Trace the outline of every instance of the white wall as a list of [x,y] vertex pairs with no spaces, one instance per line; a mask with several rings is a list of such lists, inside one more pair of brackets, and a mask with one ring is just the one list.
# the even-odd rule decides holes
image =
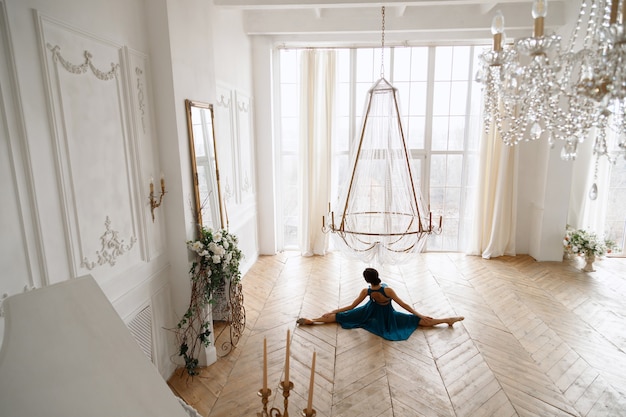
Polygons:
[[[158,151],[158,136],[154,129],[146,28],[142,1],[86,2],[13,1],[6,1],[7,24],[5,28],[8,74],[1,79],[4,105],[3,116],[13,128],[2,138],[5,145],[19,145],[14,153],[16,163],[6,166],[13,184],[3,184],[3,207],[21,207],[22,217],[12,210],[12,222],[21,226],[0,238],[0,248],[21,247],[27,261],[16,256],[2,258],[0,270],[13,272],[0,278],[0,292],[12,295],[23,287],[41,287],[91,273],[124,320],[128,320],[144,306],[151,305],[154,313],[154,335],[155,363],[164,377],[173,371],[171,360],[172,339],[164,329],[173,325],[174,316],[170,300],[170,277],[162,209],[153,224],[147,204],[148,178],[162,171]],[[116,67],[114,79],[101,79],[95,71],[111,72]],[[102,238],[114,246],[102,247]],[[50,48],[59,46],[58,55]],[[88,62],[84,51],[91,54]]]
[[[257,167],[255,156],[258,146],[256,123],[261,109],[253,91],[252,68],[259,69],[252,64],[252,47],[250,38],[244,33],[241,10],[214,8],[212,15],[212,32],[214,41],[215,77],[218,94],[215,101],[216,121],[216,138],[218,145],[218,161],[220,165],[220,177],[229,230],[239,237],[239,244],[245,256],[242,265],[242,270],[247,271],[258,256],[258,239],[257,198],[261,194],[256,176]],[[223,125],[230,119],[230,130]]]
[[[171,359],[176,350],[170,329],[187,308],[190,287],[188,273],[191,258],[184,242],[194,237],[195,226],[190,203],[193,194],[184,100],[188,98],[213,103],[216,99],[217,72],[230,85],[239,102],[253,105],[249,42],[239,27],[220,20],[210,2],[202,0],[93,0],[5,0],[0,3],[2,63],[0,67],[0,152],[0,183],[3,232],[0,236],[0,294],[9,295],[91,273],[123,319],[127,321],[146,305],[153,307],[155,364],[165,379],[170,376],[175,366]],[[242,269],[244,274],[257,257],[256,216],[256,188],[247,186],[254,168],[253,155],[253,125],[234,109],[233,133],[238,156],[223,156],[236,162],[232,170],[240,185],[230,224],[231,231],[239,236],[246,259]],[[113,255],[114,263],[93,264],[108,226],[128,248]],[[154,176],[158,192],[160,173],[165,174],[167,193],[153,223],[148,202],[149,178]],[[112,63],[119,71],[110,82],[99,79],[96,71],[109,72]],[[89,51],[95,70],[78,68],[85,63],[84,51]],[[206,364],[216,360],[214,347],[207,349]],[[70,64],[54,59],[53,46],[60,46],[59,56]],[[237,12],[229,12],[227,19],[238,19]],[[111,217],[110,225],[103,224],[106,216]]]

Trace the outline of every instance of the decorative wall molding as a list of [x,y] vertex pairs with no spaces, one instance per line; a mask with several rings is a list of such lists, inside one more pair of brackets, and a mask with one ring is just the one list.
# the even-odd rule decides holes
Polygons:
[[91,270],[98,266],[100,266],[108,263],[110,266],[114,266],[117,258],[132,249],[137,240],[135,236],[131,236],[129,245],[124,243],[124,239],[120,239],[117,231],[110,229],[111,221],[107,215],[105,222],[105,233],[100,237],[101,245],[101,250],[96,251],[98,261],[89,261],[85,256],[81,262],[81,267]]
[[222,189],[222,200],[226,206],[237,205],[237,200],[236,192],[237,190],[237,171],[236,156],[238,152],[236,146],[236,130],[235,101],[233,98],[233,88],[222,82],[218,82],[216,91],[217,103],[214,107],[215,126],[215,133],[217,141],[217,153],[220,166],[220,181]]
[[237,104],[238,111],[247,113],[249,110],[249,103],[245,101],[238,101]]
[[3,192],[2,224],[11,224],[12,228],[4,227],[0,238],[0,247],[22,247],[19,260],[11,256],[10,252],[4,251],[4,256],[10,257],[10,268],[3,270],[3,286],[11,282],[10,288],[15,288],[23,282],[39,286],[48,284],[48,273],[45,261],[45,246],[42,241],[41,220],[39,213],[35,208],[37,197],[35,193],[31,145],[27,139],[27,123],[32,123],[32,119],[26,117],[24,111],[28,108],[19,92],[18,73],[14,45],[19,45],[12,41],[9,26],[10,19],[7,13],[5,1],[0,1],[0,74],[0,146],[0,175],[4,183]]
[[236,133],[237,149],[239,149],[237,156],[237,165],[239,193],[238,191],[239,204],[243,204],[244,200],[255,192],[252,180],[254,169],[253,155],[254,151],[252,108],[252,98],[246,93],[239,91],[235,91],[236,103]]
[[159,166],[158,147],[151,105],[152,101],[149,60],[148,55],[124,45],[121,52],[122,78],[127,79],[128,97],[127,117],[132,140],[129,145],[133,148],[131,163],[133,171],[132,175],[134,188],[140,191],[133,194],[135,207],[139,209],[137,227],[137,232],[140,255],[143,261],[148,262],[164,250],[164,224],[158,217],[156,223],[151,222],[151,205],[146,203],[147,191],[146,187],[154,173],[163,172],[163,168]]
[[[135,119],[138,127],[132,130],[131,97],[136,100],[134,67],[142,67],[124,60],[124,46],[37,13],[38,29],[52,131],[56,173],[64,232],[67,259],[70,277],[80,276],[82,270],[89,270],[107,263],[114,268],[103,269],[97,278],[102,281],[115,277],[118,269],[126,269],[145,259],[144,251],[134,251],[120,259],[121,254],[129,251],[136,242],[145,242],[146,235],[139,230],[143,212],[139,195],[137,133],[142,131],[140,118]],[[108,247],[90,237],[102,235],[102,218],[116,218],[115,236],[109,237]],[[116,243],[120,235],[134,238]],[[58,255],[52,262],[60,262]]]
[[221,107],[228,108],[226,109],[230,108],[231,101],[230,97],[227,97],[223,94],[221,94],[218,99],[216,105]]
[[145,93],[144,94],[143,76],[143,72],[140,67],[135,67],[135,73],[137,77],[136,81],[137,97],[138,104],[141,115],[141,119],[142,129],[144,134],[146,133],[145,118],[145,107],[146,105],[144,101]]
[[53,46],[48,43],[47,47],[52,53],[52,58],[55,63],[60,63],[62,67],[66,69],[69,73],[80,74],[86,73],[89,68],[97,78],[104,81],[112,79],[117,77],[119,68],[119,64],[111,63],[111,70],[107,72],[102,71],[95,67],[92,61],[93,54],[86,50],[84,52],[85,62],[78,65],[71,63],[62,57],[60,52],[61,48],[57,45]]

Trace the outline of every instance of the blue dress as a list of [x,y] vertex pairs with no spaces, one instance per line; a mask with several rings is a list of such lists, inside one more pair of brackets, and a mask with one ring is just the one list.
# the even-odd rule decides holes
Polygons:
[[377,290],[368,289],[368,295],[370,298],[366,304],[347,311],[336,313],[336,320],[344,329],[363,328],[385,339],[393,341],[406,340],[418,327],[420,320],[418,316],[397,311],[392,306],[391,299],[385,304],[376,303],[371,296],[372,292],[378,292],[387,297],[384,291],[386,284],[382,284],[381,288]]

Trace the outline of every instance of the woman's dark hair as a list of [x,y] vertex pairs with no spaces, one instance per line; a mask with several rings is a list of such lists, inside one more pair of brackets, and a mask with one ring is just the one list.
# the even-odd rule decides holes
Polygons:
[[379,285],[381,281],[377,270],[373,268],[366,268],[363,273],[363,274],[365,281],[373,285]]

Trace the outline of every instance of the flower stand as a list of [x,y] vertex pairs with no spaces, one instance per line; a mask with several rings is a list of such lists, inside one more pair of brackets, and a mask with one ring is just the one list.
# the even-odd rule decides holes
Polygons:
[[595,270],[593,266],[593,262],[594,262],[596,258],[595,255],[591,254],[592,255],[586,255],[584,258],[585,260],[585,264],[581,271],[586,272],[595,272]]

